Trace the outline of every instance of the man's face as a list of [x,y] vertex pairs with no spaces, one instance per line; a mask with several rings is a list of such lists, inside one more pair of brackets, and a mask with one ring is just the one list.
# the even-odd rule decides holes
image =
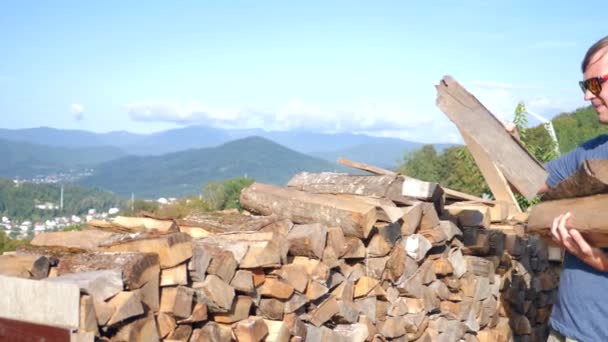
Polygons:
[[[599,123],[608,124],[608,81],[603,83],[601,92],[597,95],[592,94],[591,92],[587,90],[584,96],[585,100],[591,101],[591,103],[597,112]],[[583,76],[585,80],[594,77],[599,77],[608,74],[608,47],[597,52],[591,59],[589,64]]]

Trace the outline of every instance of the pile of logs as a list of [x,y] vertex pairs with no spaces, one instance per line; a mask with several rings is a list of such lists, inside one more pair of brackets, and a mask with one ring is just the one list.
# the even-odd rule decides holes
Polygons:
[[[82,340],[141,341],[354,341],[545,341],[548,332],[547,323],[558,281],[560,254],[537,237],[524,235],[522,223],[510,220],[501,204],[488,201],[459,201],[445,195],[440,186],[395,174],[369,176],[326,173],[314,174],[302,173],[293,177],[286,188],[256,183],[242,191],[240,202],[245,212],[202,213],[178,220],[143,217],[121,217],[113,222],[91,222],[87,230],[40,234],[13,254],[0,256],[0,274],[11,276],[0,280],[0,293],[5,294],[8,286],[15,296],[0,299],[0,318],[66,327]],[[55,325],[53,312],[32,315],[32,311],[58,311],[60,305],[75,318]],[[39,291],[32,296],[19,290],[37,288],[69,293],[64,299]],[[57,304],[45,309],[46,302],[55,300]]]

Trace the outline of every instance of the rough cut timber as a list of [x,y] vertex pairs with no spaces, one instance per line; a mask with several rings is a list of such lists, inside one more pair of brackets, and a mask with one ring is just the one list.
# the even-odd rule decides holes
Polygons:
[[391,192],[391,187],[397,187],[392,191],[398,192],[402,182],[397,181],[397,175],[384,175],[380,176],[370,175],[352,175],[340,173],[322,172],[324,173],[310,173],[304,172],[295,175],[288,183],[288,186],[303,191],[311,193],[328,194],[350,194],[363,196],[380,197],[385,197]]
[[70,248],[76,248],[84,250],[95,250],[100,245],[108,240],[116,234],[94,229],[87,229],[80,231],[56,232],[44,232],[35,236],[30,243],[31,245],[40,246],[58,246]]
[[492,159],[476,141],[467,133],[461,130],[461,133],[469,151],[475,159],[476,163],[480,170],[494,197],[498,201],[506,203],[510,212],[515,213],[521,213],[522,211],[509,184],[502,173],[495,164]]
[[178,228],[173,220],[161,220],[148,217],[133,217],[117,216],[113,221],[113,223],[129,228],[134,228],[143,227],[145,230],[150,231],[154,230],[165,233],[170,232],[177,232]]
[[167,268],[174,267],[192,257],[192,253],[191,236],[181,232],[167,235],[156,236],[152,235],[143,235],[114,242],[99,247],[104,250],[118,252],[137,252],[156,253],[159,257],[161,268]]
[[509,182],[523,195],[529,199],[534,198],[541,187],[545,184],[547,173],[541,164],[507,132],[501,122],[494,117],[475,97],[449,76],[445,76],[436,87],[438,95],[436,102],[438,106],[456,125],[460,130],[468,135],[483,150]]
[[106,270],[94,271],[71,273],[44,280],[46,281],[68,283],[76,284],[80,288],[82,292],[86,293],[92,296],[92,298],[98,301],[104,301],[123,291],[124,287],[122,276],[122,272],[118,269],[110,269]]
[[127,289],[135,289],[139,288],[152,279],[158,278],[160,270],[159,265],[159,259],[156,253],[130,253],[110,253],[78,254],[61,259],[58,265],[57,270],[59,276],[66,274],[93,271],[119,269],[122,273],[122,277]]
[[606,210],[608,203],[608,195],[605,194],[543,202],[533,206],[529,217],[528,226],[528,233],[538,233],[546,237],[550,237],[550,231],[554,218],[565,213],[570,212],[572,215],[569,221],[569,225],[579,230],[586,238],[591,243],[597,247],[608,247],[608,211]]
[[190,229],[200,229],[206,232],[205,236],[199,237],[205,237],[211,234],[245,231],[260,231],[261,229],[279,221],[278,216],[257,216],[245,215],[233,210],[224,210],[224,211],[205,213],[194,213],[189,215],[182,220],[177,221],[180,229],[187,227]]
[[608,192],[608,160],[585,160],[576,172],[541,197],[543,201],[579,197],[583,197]]
[[281,217],[290,219],[296,223],[304,224],[317,222],[329,226],[338,226],[342,228],[345,235],[366,238],[376,220],[376,207],[363,203],[356,203],[339,199],[335,197],[317,194],[311,194],[290,188],[281,188],[267,184],[255,183],[249,187],[243,190],[240,197],[241,205],[248,210],[265,215],[275,214]]

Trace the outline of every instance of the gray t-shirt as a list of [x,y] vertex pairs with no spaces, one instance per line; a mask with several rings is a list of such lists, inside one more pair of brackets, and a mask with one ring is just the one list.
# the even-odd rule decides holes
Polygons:
[[[565,336],[581,341],[608,341],[608,273],[598,271],[571,254],[566,252],[564,260],[564,267],[561,273],[557,300],[553,308],[550,319],[551,326]],[[549,175],[547,179],[547,185],[553,187],[574,173],[586,159],[608,159],[608,135],[601,135],[582,144],[573,150],[557,159],[546,164]]]

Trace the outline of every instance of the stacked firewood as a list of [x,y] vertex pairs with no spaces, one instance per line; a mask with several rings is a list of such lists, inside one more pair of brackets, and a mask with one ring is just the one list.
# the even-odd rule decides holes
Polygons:
[[232,211],[197,214],[178,221],[147,217],[119,218],[113,222],[91,222],[89,230],[41,234],[15,254],[0,256],[0,274],[78,285],[81,291],[78,332],[81,336],[116,341],[150,341],[162,339],[177,341],[445,341],[539,341],[547,338],[547,322],[557,287],[560,255],[535,236],[525,236],[521,222],[510,221],[500,204],[488,201],[464,201],[448,197],[438,185],[397,175],[364,176],[328,173],[314,174],[303,173],[294,176],[286,188],[256,183],[241,192],[242,213]]

